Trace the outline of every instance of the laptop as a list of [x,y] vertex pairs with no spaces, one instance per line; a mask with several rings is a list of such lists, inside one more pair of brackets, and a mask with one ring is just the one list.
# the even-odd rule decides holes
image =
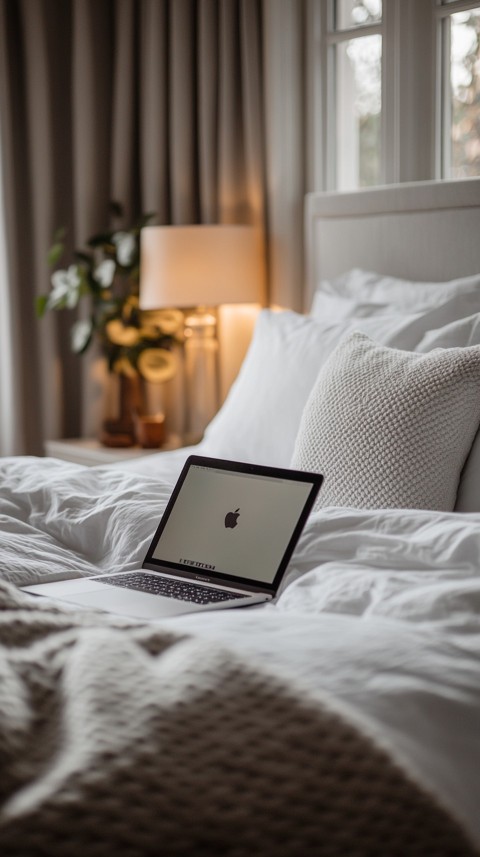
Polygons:
[[130,617],[153,620],[184,613],[248,606],[271,600],[276,593],[296,544],[317,496],[323,479],[320,474],[228,461],[191,454],[185,463],[140,569],[65,580],[22,587],[23,591],[88,608],[94,608]]

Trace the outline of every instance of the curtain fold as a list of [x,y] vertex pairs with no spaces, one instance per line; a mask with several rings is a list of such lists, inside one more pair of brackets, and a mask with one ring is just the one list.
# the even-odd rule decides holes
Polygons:
[[316,189],[308,185],[305,163],[306,92],[306,77],[305,72],[307,37],[311,24],[308,14],[308,5],[294,0],[264,0],[264,78],[266,111],[265,122],[265,134],[267,181],[266,199],[269,215],[269,233],[268,258],[270,282],[275,284],[270,293],[273,303],[300,311],[304,309],[303,292],[303,209],[305,191]]
[[141,49],[138,38],[139,23],[136,0],[123,0],[115,6],[113,89],[113,104],[111,154],[111,198],[122,203],[126,220],[130,221],[138,215],[141,204],[141,197],[139,183],[139,79],[138,54]]
[[141,38],[142,48],[140,60],[140,168],[141,192],[145,211],[156,211],[160,223],[168,223],[170,218],[169,153],[168,117],[168,3],[163,0],[144,0],[141,24],[142,28]]
[[219,29],[218,3],[213,0],[200,0],[198,7],[198,22],[197,99],[199,193],[199,210],[202,221],[210,225],[218,222],[218,136],[217,131],[219,118],[219,96],[217,83],[219,71],[218,45]]
[[[0,166],[1,172],[0,191],[0,227],[2,231],[0,238],[0,299],[1,303],[0,322],[1,349],[0,362],[0,455],[13,455],[24,451],[28,445],[27,429],[23,399],[25,369],[19,333],[22,317],[19,290],[11,286],[22,277],[22,269],[25,265],[24,259],[11,251],[21,208],[20,192],[14,195],[6,173],[13,161],[17,147],[22,146],[24,118],[17,110],[17,135],[5,116],[13,115],[14,105],[22,90],[22,79],[12,79],[10,72],[12,57],[11,47],[18,31],[18,22],[16,16],[7,17],[5,6],[0,4],[0,103],[3,109],[0,115]],[[26,245],[28,240],[28,225],[25,224],[24,238]],[[19,186],[23,182],[20,175]],[[26,185],[26,177],[22,179]]]
[[[301,209],[305,187],[300,159],[303,153],[302,106],[301,40],[304,0],[84,0],[0,0],[0,133],[8,259],[8,282],[1,284],[9,299],[10,340],[0,343],[0,360],[15,367],[9,386],[3,369],[0,401],[10,403],[9,426],[16,436],[15,452],[41,453],[44,438],[95,433],[104,396],[103,381],[97,370],[98,354],[71,355],[68,332],[74,316],[52,312],[39,321],[34,314],[34,298],[49,291],[47,253],[56,227],[66,225],[68,249],[81,246],[89,236],[108,227],[121,228],[146,211],[157,213],[157,223],[252,223],[259,227],[270,244],[269,264],[276,277],[270,282],[270,300],[299,308],[302,276]],[[284,104],[285,74],[295,82],[286,90],[296,103]],[[114,219],[108,203],[120,202],[124,217]],[[297,151],[285,153],[289,141]],[[294,44],[296,53],[281,53]]]

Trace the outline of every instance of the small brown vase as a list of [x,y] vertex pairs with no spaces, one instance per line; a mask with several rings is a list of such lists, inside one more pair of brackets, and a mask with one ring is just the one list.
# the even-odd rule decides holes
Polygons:
[[130,377],[120,373],[119,378],[119,395],[118,418],[104,420],[99,439],[103,445],[111,447],[127,447],[135,445],[136,439],[134,416],[140,408],[141,396],[138,376]]

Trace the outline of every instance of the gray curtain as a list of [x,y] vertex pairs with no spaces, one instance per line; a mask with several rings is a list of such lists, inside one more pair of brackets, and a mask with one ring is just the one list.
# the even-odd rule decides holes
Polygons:
[[[307,30],[308,3],[299,0],[77,0],[0,0],[0,127],[8,258],[9,322],[14,333],[9,347],[14,369],[11,394],[14,448],[2,452],[41,454],[44,438],[91,433],[89,390],[93,359],[71,355],[67,334],[72,320],[54,312],[40,321],[34,316],[34,296],[48,291],[50,276],[45,257],[56,227],[66,224],[71,248],[81,246],[88,236],[109,226],[122,227],[144,211],[157,211],[159,223],[251,222],[263,228],[269,244],[269,262],[277,277],[270,285],[270,300],[275,303],[300,309],[302,284],[302,207],[305,179],[303,164],[303,69],[302,40]],[[125,222],[109,220],[109,201],[122,203]],[[265,92],[271,107],[265,109]]]

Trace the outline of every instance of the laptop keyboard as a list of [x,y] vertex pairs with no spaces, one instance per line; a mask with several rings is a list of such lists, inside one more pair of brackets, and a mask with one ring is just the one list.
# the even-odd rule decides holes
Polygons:
[[246,595],[229,592],[174,579],[169,579],[151,574],[140,572],[133,572],[128,574],[110,575],[104,578],[97,578],[97,582],[123,587],[150,594],[164,596],[201,605],[242,598]]

